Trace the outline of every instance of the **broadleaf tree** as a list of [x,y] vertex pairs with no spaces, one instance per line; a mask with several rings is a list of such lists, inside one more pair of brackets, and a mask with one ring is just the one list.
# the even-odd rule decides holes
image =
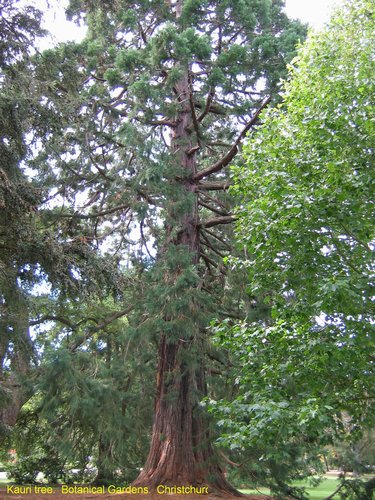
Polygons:
[[236,493],[225,479],[211,445],[208,423],[198,403],[206,391],[205,368],[207,341],[206,326],[220,304],[211,297],[223,272],[222,257],[228,244],[220,229],[234,220],[228,195],[228,167],[237,154],[246,133],[255,127],[260,112],[271,100],[288,61],[293,57],[296,43],[305,36],[305,27],[285,17],[282,1],[142,1],[103,2],[72,0],[68,10],[69,16],[87,22],[88,34],[83,43],[63,45],[40,55],[34,67],[38,80],[52,82],[44,89],[44,97],[56,114],[57,124],[52,132],[41,139],[42,148],[32,161],[40,182],[55,186],[54,207],[42,214],[62,237],[79,238],[82,244],[115,255],[140,273],[142,285],[132,292],[136,302],[127,320],[137,335],[149,334],[158,347],[158,360],[154,418],[149,456],[136,484],[153,488],[158,484],[207,484],[218,490]]
[[[264,123],[246,145],[243,164],[233,168],[235,191],[240,197],[238,212],[237,239],[246,249],[246,259],[237,262],[249,275],[249,294],[253,301],[260,301],[271,311],[267,320],[217,329],[219,344],[231,348],[242,369],[238,376],[239,396],[235,401],[212,404],[212,411],[225,417],[226,440],[235,440],[240,448],[279,439],[287,456],[302,437],[306,443],[324,445],[336,439],[345,439],[354,444],[360,438],[362,430],[374,425],[375,372],[374,343],[374,140],[374,48],[375,6],[373,1],[359,0],[347,3],[333,17],[328,27],[309,37],[290,69],[289,80],[284,84],[282,104],[262,115]],[[268,459],[272,460],[277,453],[269,451]],[[310,453],[318,453],[313,446]]]

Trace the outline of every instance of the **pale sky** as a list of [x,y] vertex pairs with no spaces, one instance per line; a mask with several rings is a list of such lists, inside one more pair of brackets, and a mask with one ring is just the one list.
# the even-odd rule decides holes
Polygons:
[[[46,22],[45,26],[53,35],[56,41],[65,41],[75,39],[80,39],[83,35],[84,31],[73,23],[65,21],[64,8],[68,3],[68,0],[49,0],[50,8],[46,6],[48,0],[33,0],[33,3],[38,6],[44,11]],[[334,6],[342,4],[344,0],[286,0],[286,11],[291,18],[298,18],[305,22],[309,23],[313,28],[320,29],[329,19],[331,10]],[[47,43],[50,47],[51,42]],[[43,42],[43,47],[46,45]]]
[[309,23],[313,27],[317,29],[321,28],[329,19],[331,10],[336,6],[342,5],[343,0],[286,0],[286,11],[291,18],[298,18],[305,22]]

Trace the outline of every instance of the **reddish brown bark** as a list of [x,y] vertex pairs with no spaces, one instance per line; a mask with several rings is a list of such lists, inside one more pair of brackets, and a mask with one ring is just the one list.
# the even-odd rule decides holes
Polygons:
[[183,360],[186,356],[183,351],[187,348],[182,341],[178,343],[168,343],[165,335],[163,335],[159,347],[159,361],[157,375],[157,392],[155,404],[155,413],[150,452],[143,470],[133,485],[148,486],[152,492],[159,485],[180,486],[185,485],[208,486],[208,491],[228,495],[240,495],[226,480],[210,442],[210,436],[204,416],[200,413],[193,398],[193,393],[203,394],[204,384],[204,370],[195,371]]

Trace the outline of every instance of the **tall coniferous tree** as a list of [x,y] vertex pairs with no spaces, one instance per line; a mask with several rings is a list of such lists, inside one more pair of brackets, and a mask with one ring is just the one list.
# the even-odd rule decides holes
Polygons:
[[[57,111],[47,99],[43,99],[43,89],[51,87],[55,82],[36,78],[33,61],[37,56],[36,41],[46,33],[41,27],[42,12],[22,1],[0,0],[0,238],[0,434],[8,433],[15,424],[22,406],[33,394],[33,387],[42,358],[41,346],[45,339],[41,339],[36,331],[31,334],[30,327],[58,320],[56,309],[63,309],[64,298],[75,299],[80,292],[80,299],[88,281],[95,282],[94,275],[101,280],[101,287],[105,288],[104,282],[114,284],[116,272],[112,266],[109,275],[104,268],[111,263],[96,258],[96,254],[80,242],[64,237],[51,226],[50,207],[44,215],[45,206],[49,206],[51,185],[30,175],[33,155],[39,146],[39,140],[53,133],[60,125]],[[53,298],[46,307],[47,300],[46,285],[48,281],[53,285]],[[64,317],[65,325],[71,324],[68,317]],[[62,301],[57,301],[61,293]]]
[[[208,1],[180,0],[168,2],[162,0],[106,2],[71,0],[69,12],[71,16],[84,16],[90,28],[86,39],[80,46],[66,46],[42,56],[38,71],[55,84],[48,88],[47,96],[65,119],[65,132],[47,137],[43,154],[37,160],[42,171],[53,161],[56,184],[61,183],[60,195],[67,198],[78,189],[91,195],[84,207],[64,212],[70,230],[85,220],[85,243],[98,245],[107,220],[115,215],[120,231],[117,252],[121,251],[131,228],[137,225],[141,249],[140,257],[147,289],[140,297],[131,322],[139,332],[148,329],[158,345],[158,360],[154,423],[150,451],[145,467],[135,483],[154,487],[158,484],[208,484],[215,489],[235,492],[226,482],[214,456],[205,420],[199,410],[198,401],[206,391],[204,357],[206,345],[205,328],[216,306],[207,290],[209,277],[220,271],[217,258],[225,241],[220,234],[220,227],[233,221],[228,202],[223,195],[228,186],[227,166],[233,161],[245,136],[256,124],[260,110],[268,104],[298,41],[306,32],[298,23],[289,21],[282,11],[283,1]],[[146,250],[152,265],[143,263]]]

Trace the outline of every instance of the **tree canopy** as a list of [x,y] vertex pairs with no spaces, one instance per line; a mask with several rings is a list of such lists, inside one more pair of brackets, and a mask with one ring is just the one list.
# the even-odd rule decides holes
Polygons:
[[[306,457],[317,454],[316,444],[328,444],[336,435],[355,443],[365,426],[374,426],[375,371],[374,344],[374,143],[375,125],[374,102],[374,1],[361,0],[346,3],[324,30],[309,37],[290,67],[288,80],[283,85],[282,104],[261,114],[262,124],[245,145],[244,161],[233,168],[234,190],[239,197],[237,239],[246,251],[246,259],[231,260],[249,275],[248,291],[251,302],[263,304],[268,314],[261,321],[216,327],[218,343],[230,348],[242,372],[236,376],[239,394],[233,401],[212,402],[212,411],[220,416],[224,434],[223,441],[235,448],[265,447],[264,461],[280,463],[283,459],[293,462],[296,472],[303,467],[295,447],[304,442],[302,454]],[[276,438],[286,446],[272,446]]]

